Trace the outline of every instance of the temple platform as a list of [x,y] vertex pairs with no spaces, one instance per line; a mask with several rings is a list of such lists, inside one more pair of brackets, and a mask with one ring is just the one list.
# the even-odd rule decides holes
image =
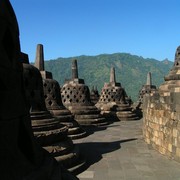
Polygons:
[[115,122],[107,126],[102,127],[98,127],[92,128],[88,130],[89,136],[85,138],[77,140],[73,140],[75,144],[79,144],[82,152],[83,152],[87,159],[87,166],[85,171],[78,175],[80,180],[145,180],[180,180],[180,163],[166,157],[157,152],[144,142],[142,132],[142,125],[143,119],[136,121],[129,121]]

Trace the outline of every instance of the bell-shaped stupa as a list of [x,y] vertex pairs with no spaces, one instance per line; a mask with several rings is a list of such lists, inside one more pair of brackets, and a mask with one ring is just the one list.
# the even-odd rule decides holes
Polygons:
[[107,124],[106,120],[105,119],[100,113],[100,112],[96,107],[91,101],[90,98],[90,92],[88,86],[86,85],[85,84],[83,79],[79,79],[78,76],[77,60],[73,60],[72,63],[72,79],[68,80],[65,81],[65,83],[61,89],[61,93],[62,99],[63,104],[70,110],[73,115],[74,113],[75,118],[79,123],[80,124],[84,126],[92,126],[103,125]]
[[156,92],[157,90],[155,85],[152,85],[152,79],[151,72],[148,72],[147,75],[147,79],[146,84],[142,86],[141,90],[139,92],[139,97],[137,102],[133,104],[135,110],[139,117],[142,117],[143,115],[142,107],[143,105],[143,97],[146,95],[151,94]]
[[26,91],[27,102],[29,103],[29,107],[30,111],[32,127],[35,137],[40,145],[50,153],[57,161],[61,163],[72,172],[76,173],[84,165],[85,161],[81,157],[78,146],[73,144],[72,140],[67,136],[68,132],[68,126],[61,124],[58,118],[53,117],[46,107],[44,96],[43,86],[43,82],[40,71],[32,65],[28,63],[27,55],[25,60],[22,59],[23,63],[23,70],[24,84]]
[[95,105],[98,101],[100,96],[96,85],[95,87],[93,86],[91,90],[90,95],[91,102]]
[[[112,67],[110,73],[110,81],[109,83],[105,83],[103,88],[102,89],[100,97],[98,102],[96,105],[100,110],[101,108],[101,113],[105,115],[108,119],[113,120],[113,119],[116,120],[116,119],[121,120],[134,120],[138,118],[136,114],[132,109],[129,98],[127,96],[125,89],[121,87],[121,83],[117,83],[116,80],[115,73],[115,69],[116,68]],[[127,100],[128,98],[128,102]]]
[[168,75],[164,77],[165,82],[159,87],[159,92],[162,93],[167,93],[165,92],[170,93],[172,91],[176,91],[176,92],[180,91],[178,89],[180,85],[180,46],[178,47],[177,48],[175,54],[175,59],[174,64]]
[[37,143],[34,137],[31,125],[29,110],[29,104],[27,104],[24,87],[23,76],[23,69],[22,64],[20,61],[20,53],[19,30],[18,25],[15,14],[9,0],[0,0],[0,39],[1,37],[0,46],[0,80],[1,84],[0,119],[0,142],[1,146],[0,161],[1,172],[0,177],[1,180],[41,180],[39,179],[48,180],[73,180],[78,179],[73,176],[57,162],[54,158]]
[[141,102],[143,102],[143,97],[145,94],[149,94],[152,93],[157,90],[155,85],[152,85],[152,81],[151,72],[148,72],[147,76],[147,80],[146,84],[142,86],[142,88],[139,92],[139,102],[143,103]]
[[39,44],[38,43],[37,47],[35,65],[35,67],[39,69],[40,72],[43,79],[43,84],[44,96],[47,109],[49,110],[51,114],[59,120],[61,124],[66,124],[64,125],[68,126],[68,136],[73,139],[77,139],[86,136],[86,134],[85,130],[81,127],[77,121],[75,121],[73,116],[69,110],[63,105],[60,92],[60,88],[59,83],[55,80],[53,79],[52,74],[51,72],[45,71],[44,64],[44,58],[43,45]]

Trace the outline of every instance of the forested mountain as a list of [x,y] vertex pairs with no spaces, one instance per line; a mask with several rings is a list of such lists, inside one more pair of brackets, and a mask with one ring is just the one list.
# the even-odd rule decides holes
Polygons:
[[169,71],[173,65],[173,62],[168,60],[160,61],[153,59],[148,58],[146,59],[140,56],[133,55],[126,53],[117,53],[113,54],[103,54],[95,56],[84,56],[86,55],[76,57],[64,58],[60,58],[53,60],[45,61],[45,67],[47,71],[51,71],[53,74],[53,78],[59,82],[61,87],[63,84],[65,79],[71,79],[71,62],[73,59],[77,59],[78,65],[79,74],[79,78],[84,79],[86,84],[91,89],[93,85],[98,87],[99,93],[105,82],[109,82],[110,70],[111,66],[115,67],[116,75],[116,81],[121,83],[122,87],[124,87],[128,95],[135,101],[136,101],[138,97],[138,93],[142,86],[146,81],[147,73],[150,72],[152,73],[152,79],[153,85],[159,86],[164,80],[164,76],[168,74]]

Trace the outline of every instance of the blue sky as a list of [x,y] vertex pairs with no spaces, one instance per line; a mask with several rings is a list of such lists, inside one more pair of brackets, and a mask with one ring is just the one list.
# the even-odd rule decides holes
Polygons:
[[21,47],[22,51],[28,54],[30,61],[34,62],[37,43],[38,44],[43,44],[45,60],[54,59],[60,57],[69,57],[81,55],[96,55],[104,53],[110,54],[120,52],[125,52],[145,57],[146,58],[154,58],[160,60],[167,58],[173,61],[176,48],[180,45],[180,25],[179,21],[180,17],[180,0],[10,0],[11,3],[14,9],[19,23]]

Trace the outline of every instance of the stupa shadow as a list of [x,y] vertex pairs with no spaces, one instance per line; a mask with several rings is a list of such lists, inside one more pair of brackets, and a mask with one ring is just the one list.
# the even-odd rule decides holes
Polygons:
[[121,148],[121,144],[124,143],[131,141],[137,140],[137,138],[130,138],[132,139],[127,139],[111,142],[87,142],[78,144],[81,150],[86,158],[86,167],[84,167],[84,170],[88,169],[90,166],[98,162],[102,159],[103,155],[117,150]]
[[83,127],[86,132],[86,137],[90,135],[96,133],[94,132],[103,131],[111,127],[117,127],[121,125],[117,124],[119,125],[113,123],[116,121],[110,121],[109,120],[108,125],[100,126],[94,126],[90,128],[91,127]]
[[83,127],[83,128],[86,132],[87,137],[88,136],[95,133],[95,132],[102,131],[106,130],[108,126],[104,125],[106,126],[99,126],[87,127]]

